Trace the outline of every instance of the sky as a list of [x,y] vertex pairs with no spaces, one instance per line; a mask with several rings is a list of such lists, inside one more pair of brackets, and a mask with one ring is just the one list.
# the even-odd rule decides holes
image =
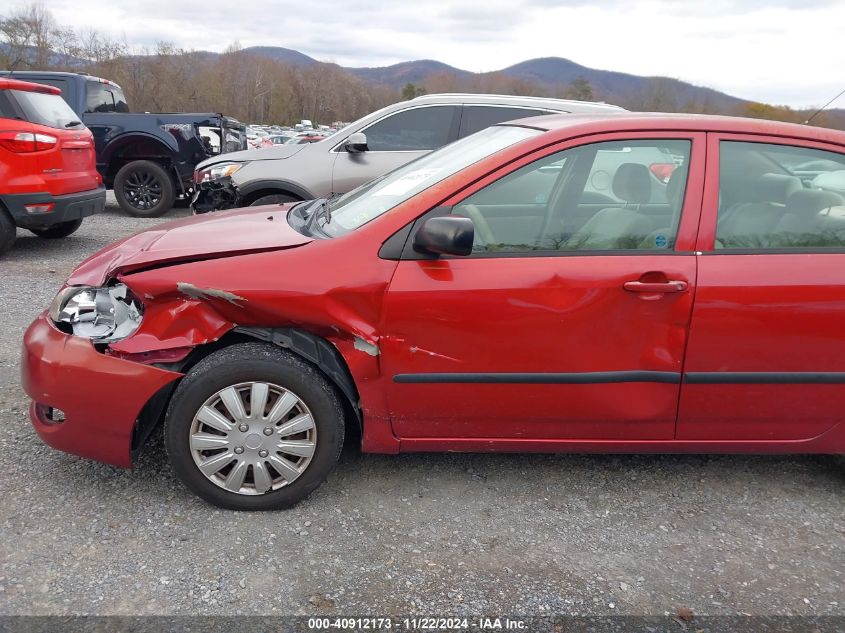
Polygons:
[[[588,67],[652,76],[667,76],[716,89],[743,98],[796,107],[820,106],[845,88],[845,49],[842,28],[845,23],[845,0],[421,0],[381,2],[358,0],[324,0],[313,4],[286,0],[244,0],[237,3],[197,0],[41,0],[61,24],[81,28],[93,28],[126,40],[133,46],[150,46],[163,39],[186,49],[221,51],[236,40],[244,47],[257,45],[289,47],[322,61],[331,61],[346,66],[383,66],[416,59],[433,59],[474,72],[498,70],[527,59],[553,56],[566,58]],[[845,107],[845,96],[833,106]]]

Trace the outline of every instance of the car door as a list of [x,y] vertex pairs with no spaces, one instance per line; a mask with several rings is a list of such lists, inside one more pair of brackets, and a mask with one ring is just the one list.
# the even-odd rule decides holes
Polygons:
[[[650,440],[671,439],[674,433],[683,354],[696,279],[694,244],[700,204],[705,136],[697,134],[630,133],[579,139],[521,160],[478,182],[427,215],[458,214],[472,218],[476,228],[472,255],[465,257],[426,257],[406,246],[385,297],[381,363],[389,379],[388,396],[394,433],[404,440],[434,441],[438,438]],[[605,163],[603,153],[629,146],[671,148],[681,162],[671,196],[661,205],[647,205],[652,189],[661,185],[646,163],[631,163],[615,176],[615,190],[628,201],[611,204],[584,221],[578,206],[588,182]]]
[[845,147],[780,138],[712,133],[708,141],[708,170],[699,241],[698,289],[692,319],[676,436],[685,440],[801,440],[820,436],[840,422],[845,410],[845,286],[842,272],[845,267]]
[[413,107],[390,114],[361,130],[366,135],[368,150],[363,152],[346,152],[342,143],[332,149],[336,156],[333,167],[332,189],[334,193],[345,193],[456,139],[460,116],[460,105],[426,105]]

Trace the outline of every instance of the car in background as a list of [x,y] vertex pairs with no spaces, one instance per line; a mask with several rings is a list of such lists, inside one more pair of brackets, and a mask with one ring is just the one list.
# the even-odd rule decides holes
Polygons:
[[[312,492],[335,467],[347,432],[358,434],[364,452],[393,453],[424,451],[676,453],[845,453],[845,336],[841,335],[845,315],[845,197],[819,183],[845,172],[845,132],[738,117],[625,114],[613,116],[552,115],[493,125],[338,197],[189,218],[142,232],[109,246],[82,263],[24,336],[22,375],[32,423],[43,440],[56,448],[123,467],[162,420],[167,454],[175,473],[194,493],[221,507],[250,510],[287,508]],[[607,161],[604,154],[627,156],[611,183],[619,202],[583,202],[588,185]],[[638,146],[678,157],[665,200],[650,203],[655,178],[649,152],[623,151]],[[825,170],[806,182],[793,165]],[[555,177],[527,187],[551,165]]]
[[442,146],[499,122],[551,113],[568,113],[575,114],[624,112],[623,108],[601,103],[502,95],[444,94],[428,95],[391,105],[358,120],[320,142],[287,145],[257,152],[245,151],[206,161],[197,166],[194,177],[197,192],[191,205],[196,213],[256,204],[280,203],[324,197],[334,193],[343,193]]
[[[56,72],[24,70],[14,72],[14,78],[56,87],[77,117],[94,135],[97,167],[106,186],[112,188],[117,202],[126,213],[138,217],[156,217],[169,212],[177,198],[190,199],[192,191],[192,176],[196,164],[212,155],[247,149],[243,124],[219,113],[166,113],[132,112],[120,86],[112,81],[79,72]],[[12,78],[10,71],[0,71],[0,77]]]
[[288,139],[285,144],[292,145],[313,143],[321,141],[326,138],[323,134],[309,133],[301,134],[294,137]]
[[59,88],[0,77],[0,254],[10,249],[16,238],[16,227],[23,228],[44,239],[66,238],[77,230],[85,217],[101,211],[105,205],[105,189],[97,169],[93,135],[63,99]]
[[262,147],[269,147],[275,145],[280,145],[284,144],[292,138],[292,136],[280,133],[276,133],[269,136],[262,140]]

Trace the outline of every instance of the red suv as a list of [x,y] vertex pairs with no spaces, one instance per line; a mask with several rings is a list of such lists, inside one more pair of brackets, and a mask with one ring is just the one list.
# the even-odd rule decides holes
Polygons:
[[62,98],[59,88],[11,79],[0,78],[0,254],[9,249],[15,240],[16,226],[27,229],[42,238],[60,238],[68,236],[78,229],[83,217],[102,211],[105,203],[105,189],[96,168],[93,136]]
[[124,467],[162,419],[168,455],[176,473],[195,492],[219,506],[242,509],[283,508],[306,496],[332,471],[348,427],[361,434],[363,451],[388,453],[419,451],[845,453],[845,133],[806,126],[720,117],[627,114],[580,116],[563,114],[495,125],[418,159],[338,198],[234,210],[161,225],[118,242],[84,261],[25,335],[22,371],[34,426],[46,443],[60,449]]

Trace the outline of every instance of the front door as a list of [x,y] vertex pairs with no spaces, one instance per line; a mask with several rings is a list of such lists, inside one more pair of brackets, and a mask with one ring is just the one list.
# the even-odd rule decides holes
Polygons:
[[333,168],[332,193],[345,193],[357,187],[455,140],[460,120],[460,107],[455,105],[432,105],[421,107],[413,107],[390,114],[361,130],[366,135],[368,150],[364,152],[350,153],[339,147],[333,150],[336,154]]
[[845,304],[845,148],[777,138],[713,135],[709,139],[707,180],[699,244],[698,288],[692,320],[678,424],[678,440],[799,440],[817,437],[841,422],[845,413]]
[[[610,136],[561,150],[545,149],[542,156],[526,159],[488,178],[433,212],[468,215],[476,226],[473,254],[467,257],[416,258],[409,250],[397,268],[385,298],[385,334],[381,340],[383,370],[390,381],[388,395],[394,431],[399,438],[577,439],[671,439],[674,434],[683,356],[696,279],[694,243],[700,205],[704,147],[702,134],[631,134]],[[667,163],[671,163],[674,177],[667,182]]]

